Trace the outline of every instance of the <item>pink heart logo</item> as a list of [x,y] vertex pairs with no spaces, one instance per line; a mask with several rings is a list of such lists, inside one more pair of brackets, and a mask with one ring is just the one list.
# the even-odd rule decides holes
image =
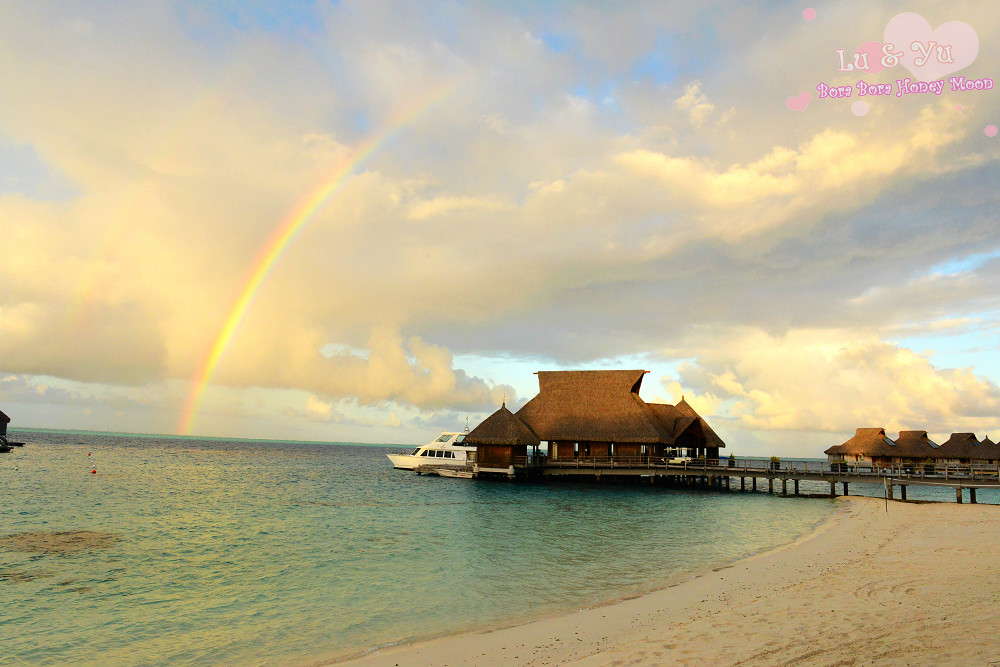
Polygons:
[[930,82],[965,68],[975,60],[978,54],[979,42],[976,32],[966,23],[959,21],[946,22],[932,31],[929,23],[920,15],[910,11],[894,16],[886,26],[883,42],[893,44],[893,53],[902,52],[900,63],[919,81]]
[[855,53],[859,55],[867,55],[868,68],[867,73],[874,74],[882,71],[886,69],[881,63],[883,43],[870,41],[859,46]]
[[811,101],[813,96],[808,92],[804,92],[796,96],[788,97],[786,100],[786,106],[789,110],[804,111]]

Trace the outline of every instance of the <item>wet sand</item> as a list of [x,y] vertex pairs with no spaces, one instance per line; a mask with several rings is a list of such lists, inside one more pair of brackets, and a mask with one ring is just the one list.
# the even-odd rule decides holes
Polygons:
[[867,498],[840,498],[841,509],[813,532],[794,543],[734,563],[642,597],[496,631],[465,633],[416,644],[394,647],[338,664],[360,667],[495,665],[569,665],[583,667],[639,665],[825,666],[882,665],[987,666],[1000,659],[1000,506],[944,503],[922,504],[891,502]]

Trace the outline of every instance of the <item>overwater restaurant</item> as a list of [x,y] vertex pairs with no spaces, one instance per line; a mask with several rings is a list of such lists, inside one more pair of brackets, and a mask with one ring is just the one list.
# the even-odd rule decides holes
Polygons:
[[[724,442],[707,423],[683,398],[676,405],[647,403],[638,395],[645,370],[610,370],[606,371],[538,371],[539,393],[514,414],[503,406],[469,433],[464,442],[477,445],[477,460],[480,471],[507,472],[510,466],[526,465],[529,446],[536,453],[542,444],[547,444],[549,460],[607,459],[636,461],[648,457],[682,457],[718,459]],[[531,457],[537,462],[544,457]]]

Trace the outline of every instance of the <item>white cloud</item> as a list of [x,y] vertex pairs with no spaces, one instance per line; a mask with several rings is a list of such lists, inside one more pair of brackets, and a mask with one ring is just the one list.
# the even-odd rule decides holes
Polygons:
[[918,429],[934,432],[978,431],[981,437],[1000,428],[1000,388],[966,368],[936,368],[926,356],[884,341],[873,335],[846,331],[794,330],[782,336],[771,336],[757,329],[734,332],[730,337],[712,340],[712,345],[701,350],[694,361],[681,365],[678,379],[665,378],[666,389],[676,396],[684,391],[695,394],[687,399],[697,408],[722,419],[739,431],[785,431],[851,433],[858,427],[879,426],[891,431]]
[[[706,371],[694,400],[711,411],[745,404],[752,428],[839,427],[851,416],[846,389],[810,412],[790,380],[713,358],[694,338],[743,327],[791,335],[794,363],[809,368],[815,354],[795,332],[820,329],[858,345],[901,383],[990,397],[969,374],[925,368],[920,356],[884,352],[884,331],[973,317],[985,328],[997,319],[996,282],[989,262],[956,276],[928,277],[919,266],[997,248],[996,146],[981,133],[990,112],[984,96],[933,99],[881,100],[864,119],[834,102],[817,100],[801,115],[784,109],[784,98],[829,76],[829,40],[867,39],[880,34],[884,8],[829,7],[822,37],[786,7],[752,5],[720,15],[680,3],[510,11],[498,6],[423,6],[375,1],[318,8],[318,25],[292,39],[265,26],[238,30],[211,11],[175,13],[168,7],[15,5],[0,37],[0,88],[14,92],[0,110],[0,139],[24,147],[79,195],[68,201],[35,201],[22,194],[0,192],[0,370],[100,383],[138,395],[155,384],[172,412],[210,353],[271,236],[322,187],[353,166],[272,268],[222,357],[202,410],[230,426],[255,409],[247,397],[261,387],[275,407],[258,414],[344,418],[345,402],[371,411],[370,424],[422,424],[454,417],[447,409],[483,411],[514,395],[505,376],[474,377],[454,362],[453,355],[536,359],[574,365],[671,346],[674,358],[697,356]],[[984,44],[998,32],[995,17],[968,9]],[[898,416],[936,418],[931,402],[920,399]],[[821,369],[861,362],[834,350]],[[722,341],[732,356],[753,337]],[[356,165],[359,145],[383,137]],[[546,45],[550,36],[565,37],[565,49]],[[775,364],[774,341],[760,346]],[[404,121],[382,136],[391,119]]]

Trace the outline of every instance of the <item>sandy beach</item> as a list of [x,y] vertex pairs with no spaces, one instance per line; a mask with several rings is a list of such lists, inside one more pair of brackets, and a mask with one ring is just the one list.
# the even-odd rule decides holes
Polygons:
[[639,598],[490,632],[467,633],[383,650],[338,665],[354,666],[569,665],[584,667],[636,665],[775,665],[816,666],[887,665],[984,666],[1000,663],[1000,505],[888,503],[871,498],[840,498],[841,508],[813,532],[792,544],[736,562]]

